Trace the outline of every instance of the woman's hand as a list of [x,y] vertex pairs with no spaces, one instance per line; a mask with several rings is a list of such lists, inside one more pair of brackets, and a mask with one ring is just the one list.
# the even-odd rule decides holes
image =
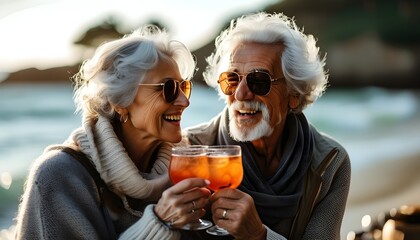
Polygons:
[[173,186],[164,191],[154,210],[156,215],[163,221],[169,224],[174,228],[179,228],[190,222],[195,221],[204,216],[205,212],[204,207],[208,204],[211,193],[206,187],[209,183],[208,181],[200,178],[190,178],[181,181]]
[[249,240],[254,239],[266,239],[266,229],[261,220],[255,207],[254,202],[251,196],[237,189],[230,189],[226,188],[218,191],[213,194],[210,199],[212,205],[211,207],[214,223],[228,231],[236,239],[245,239]]

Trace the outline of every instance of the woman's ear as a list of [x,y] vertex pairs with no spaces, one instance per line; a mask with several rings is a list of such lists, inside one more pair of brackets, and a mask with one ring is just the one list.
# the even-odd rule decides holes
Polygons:
[[120,118],[120,122],[122,123],[126,123],[127,122],[129,117],[127,108],[124,108],[118,106],[114,107],[116,113],[117,112]]
[[289,108],[292,109],[296,109],[299,105],[299,96],[297,95],[291,95],[289,98]]
[[126,108],[123,108],[119,106],[114,106],[115,112],[116,112],[121,116],[126,115],[128,111],[127,110]]

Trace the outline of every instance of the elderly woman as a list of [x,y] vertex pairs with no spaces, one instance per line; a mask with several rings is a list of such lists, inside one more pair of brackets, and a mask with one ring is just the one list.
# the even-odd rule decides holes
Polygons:
[[[121,39],[109,42],[98,48],[94,56],[89,60],[85,61],[80,70],[75,76],[76,87],[74,96],[78,111],[83,113],[83,126],[75,130],[64,144],[49,146],[33,165],[28,178],[18,213],[16,237],[20,239],[179,239],[181,234],[176,229],[203,216],[205,212],[203,208],[207,203],[210,193],[205,187],[209,182],[202,179],[191,179],[185,180],[171,187],[167,172],[171,148],[171,143],[178,143],[181,139],[180,121],[183,111],[188,107],[192,84],[189,80],[192,76],[195,69],[195,62],[190,52],[182,43],[170,39],[165,31],[150,25],[144,27]],[[171,222],[172,228],[167,227],[169,219],[177,221]]]

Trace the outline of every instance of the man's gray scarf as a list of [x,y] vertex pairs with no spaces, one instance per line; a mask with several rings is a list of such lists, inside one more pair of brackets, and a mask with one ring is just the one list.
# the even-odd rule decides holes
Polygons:
[[269,227],[273,227],[281,220],[287,218],[293,218],[297,212],[300,199],[304,191],[304,182],[306,173],[309,166],[313,148],[313,137],[306,119],[303,114],[295,114],[291,113],[287,116],[282,138],[278,140],[277,154],[281,159],[276,173],[272,176],[267,178],[263,177],[256,162],[260,158],[251,142],[237,142],[230,137],[229,132],[229,120],[228,111],[224,111],[221,121],[217,140],[218,144],[234,144],[241,145],[242,150],[244,173],[243,181],[238,189],[247,193],[253,197],[257,210],[263,222]]

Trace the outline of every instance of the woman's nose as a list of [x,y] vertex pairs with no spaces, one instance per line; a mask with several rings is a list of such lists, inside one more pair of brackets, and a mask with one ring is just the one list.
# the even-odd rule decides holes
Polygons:
[[189,106],[190,105],[190,101],[186,96],[182,90],[179,90],[179,93],[177,97],[174,102],[174,106],[175,105],[183,106],[185,108]]

